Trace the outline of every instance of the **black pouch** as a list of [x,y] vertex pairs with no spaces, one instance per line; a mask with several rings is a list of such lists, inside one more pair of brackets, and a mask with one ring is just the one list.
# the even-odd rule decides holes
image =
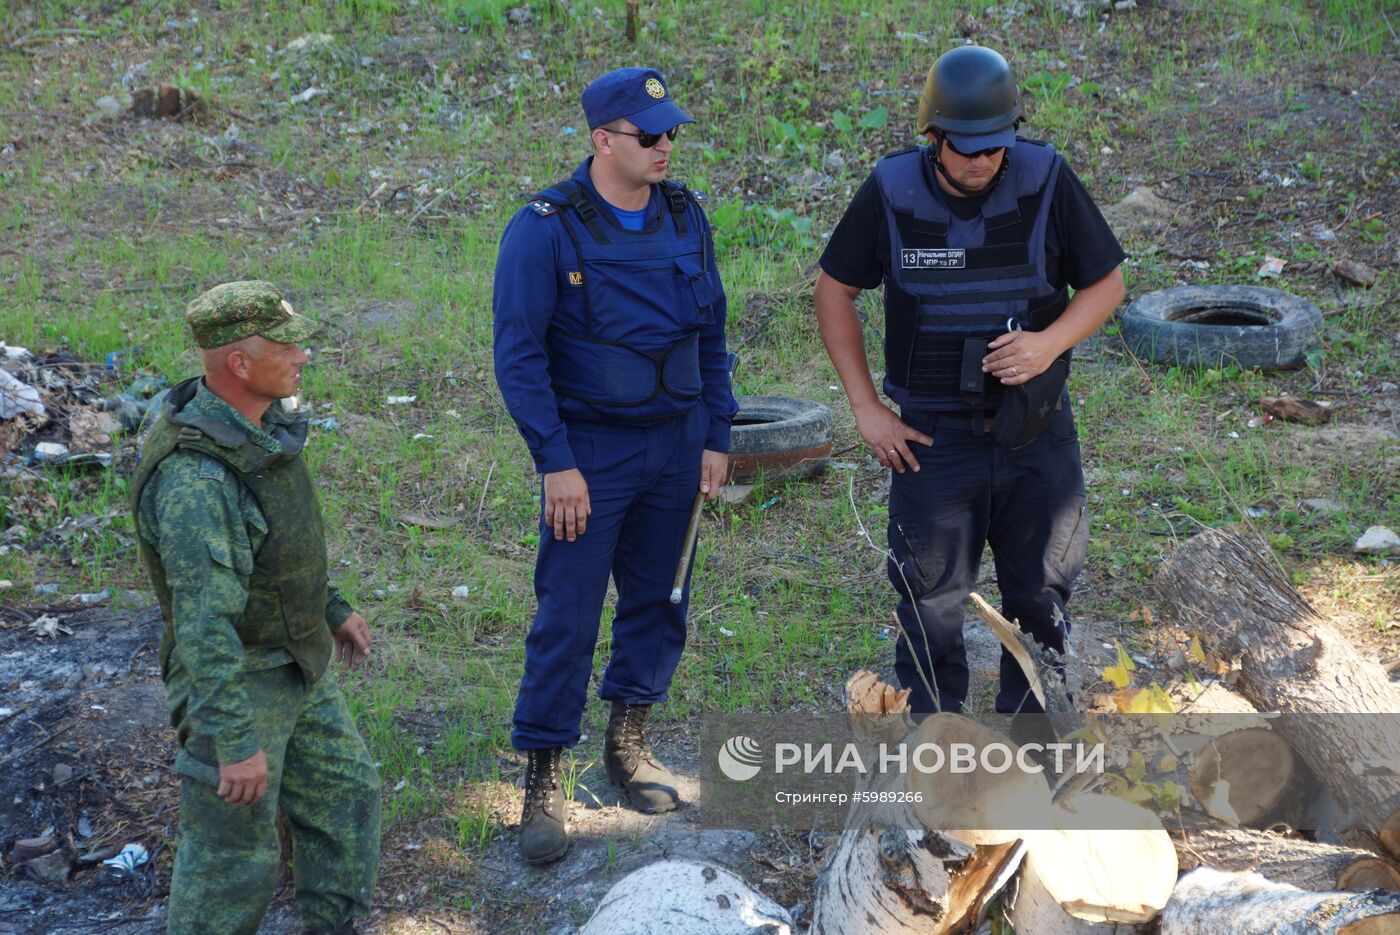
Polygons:
[[960,390],[965,398],[977,397],[979,407],[984,393],[985,374],[982,368],[982,362],[987,352],[987,341],[982,338],[965,338],[963,345],[960,369]]
[[1023,447],[1038,437],[1046,428],[1054,412],[1059,409],[1070,363],[1065,357],[1059,357],[1042,373],[1022,384],[1005,388],[991,431],[994,443],[1013,449]]

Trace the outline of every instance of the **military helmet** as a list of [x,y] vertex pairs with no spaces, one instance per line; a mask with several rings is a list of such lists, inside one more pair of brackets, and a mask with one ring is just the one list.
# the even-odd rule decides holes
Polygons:
[[1001,54],[989,48],[974,45],[956,48],[941,55],[928,71],[918,110],[917,132],[923,134],[935,129],[961,136],[980,136],[1013,127],[1022,114],[1019,95],[1011,68]]

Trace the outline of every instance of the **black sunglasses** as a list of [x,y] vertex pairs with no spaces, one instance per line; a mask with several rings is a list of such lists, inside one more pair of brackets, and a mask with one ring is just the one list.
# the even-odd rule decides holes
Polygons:
[[663,135],[670,141],[675,141],[679,127],[673,127],[662,134],[656,134],[644,131],[634,132],[604,128],[606,132],[635,137],[642,148],[647,149],[655,147]]
[[945,137],[945,141],[950,150],[962,157],[966,159],[974,159],[980,157],[992,157],[1002,152],[1006,148],[1003,146],[999,146],[982,149],[971,153],[965,153],[957,148],[950,139]]

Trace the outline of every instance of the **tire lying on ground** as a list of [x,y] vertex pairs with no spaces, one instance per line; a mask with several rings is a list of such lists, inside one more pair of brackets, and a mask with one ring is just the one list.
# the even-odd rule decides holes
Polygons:
[[1277,290],[1253,286],[1199,285],[1160,290],[1137,298],[1121,315],[1121,334],[1133,354],[1160,363],[1215,367],[1233,364],[1243,368],[1288,369],[1303,365],[1305,352],[1319,345],[1323,319],[1317,307],[1303,298]]
[[832,415],[829,408],[816,402],[779,396],[739,396],[739,410],[734,419],[729,457],[730,483],[741,484],[750,483],[762,475],[768,478],[801,478],[814,475],[825,467],[832,449]]

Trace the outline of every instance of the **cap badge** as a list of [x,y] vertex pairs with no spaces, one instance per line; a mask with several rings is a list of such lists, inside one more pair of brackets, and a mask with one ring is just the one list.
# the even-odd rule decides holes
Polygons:
[[293,307],[286,299],[282,299],[280,303],[282,310],[289,316],[294,315]]
[[662,99],[665,95],[665,89],[661,81],[655,78],[649,78],[645,83],[645,90],[648,95],[656,99]]

